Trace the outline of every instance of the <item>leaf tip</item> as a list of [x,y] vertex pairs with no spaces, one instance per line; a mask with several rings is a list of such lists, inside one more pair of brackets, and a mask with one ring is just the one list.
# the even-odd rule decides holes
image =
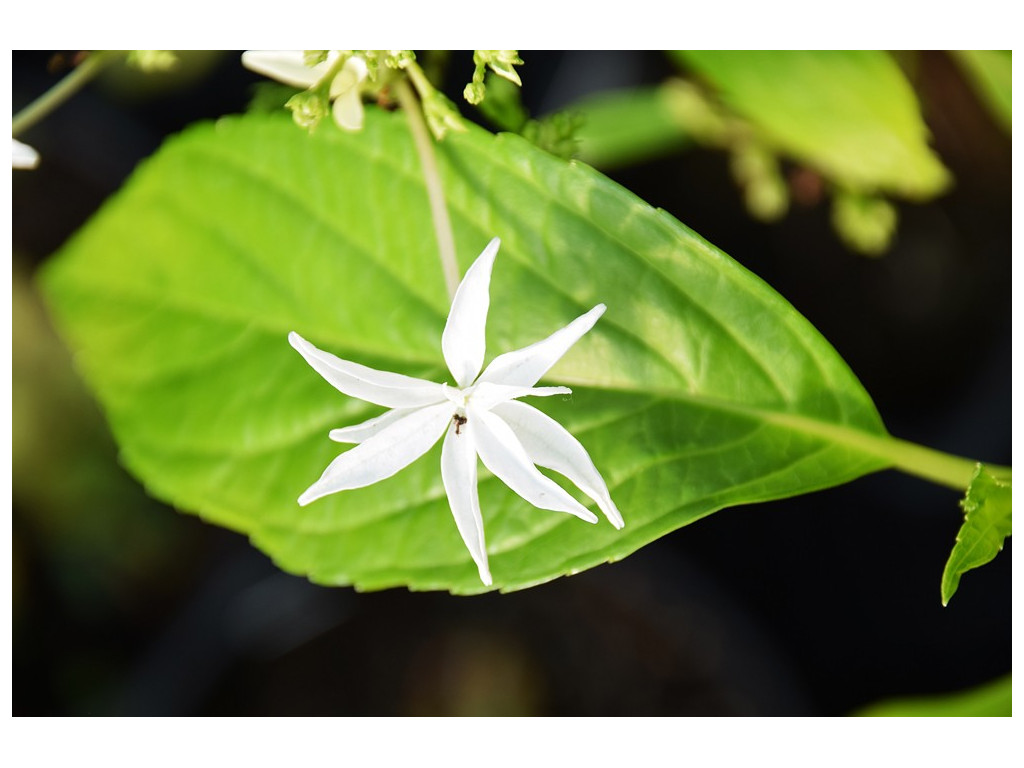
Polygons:
[[992,468],[978,463],[960,506],[964,514],[964,521],[956,537],[956,541],[944,568],[941,585],[943,605],[947,605],[957,590],[962,575],[991,561],[1002,549],[1006,537],[1011,535],[1011,482],[996,475]]

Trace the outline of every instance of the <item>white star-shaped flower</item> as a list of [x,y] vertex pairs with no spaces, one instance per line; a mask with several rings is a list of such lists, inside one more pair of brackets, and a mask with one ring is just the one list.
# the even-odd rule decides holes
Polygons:
[[524,348],[497,356],[480,374],[485,354],[485,331],[492,266],[501,241],[495,237],[468,270],[455,295],[442,338],[442,352],[456,386],[373,369],[340,359],[319,349],[292,331],[288,341],[320,375],[344,394],[392,409],[358,425],[330,431],[332,441],[358,444],[336,458],[298,500],[302,506],[334,492],[362,487],[390,477],[427,452],[443,436],[441,476],[456,524],[486,586],[491,584],[477,484],[477,458],[512,490],[536,507],[572,514],[594,524],[598,518],[537,468],[541,466],[564,475],[595,502],[614,527],[623,528],[623,520],[590,456],[578,440],[553,419],[517,398],[571,393],[566,387],[534,387],[537,382],[594,323],[607,308],[601,303],[545,339]]
[[[294,87],[308,89],[318,84],[332,68],[340,55],[339,51],[328,51],[326,59],[312,66],[306,64],[305,52],[301,50],[280,51],[245,51],[242,55],[243,65],[256,72]],[[329,92],[333,105],[332,112],[336,123],[342,128],[349,131],[358,131],[363,127],[364,113],[360,90],[360,86],[367,76],[368,70],[364,59],[358,56],[350,56],[331,82]]]
[[39,154],[34,148],[15,139],[12,139],[12,168],[17,169],[32,169],[38,166],[39,160]]

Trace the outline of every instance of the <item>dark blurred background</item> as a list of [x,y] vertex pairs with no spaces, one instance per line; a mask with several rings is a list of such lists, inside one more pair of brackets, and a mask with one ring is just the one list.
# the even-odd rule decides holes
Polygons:
[[[525,714],[562,715],[840,715],[885,697],[947,693],[986,682],[1011,671],[1010,543],[992,564],[967,574],[948,608],[939,603],[940,576],[961,521],[957,493],[890,471],[791,500],[725,510],[669,535],[621,562],[519,593],[468,598],[397,590],[366,594],[319,587],[279,571],[242,537],[151,500],[119,466],[110,432],[52,329],[33,282],[33,274],[167,136],[195,121],[244,110],[260,78],[242,68],[237,52],[190,56],[169,76],[111,72],[20,138],[40,150],[40,168],[13,172],[13,707],[15,715],[284,715]],[[929,52],[913,56],[912,79],[939,154],[956,179],[952,190],[927,205],[899,204],[900,226],[892,250],[880,259],[855,255],[838,242],[825,203],[797,206],[778,224],[759,224],[746,213],[722,152],[691,148],[609,174],[650,204],[664,208],[769,282],[821,331],[860,377],[894,435],[972,458],[1010,465],[1011,145],[948,54]],[[549,113],[593,92],[663,80],[678,70],[658,52],[522,52],[523,100],[533,114]],[[13,108],[22,107],[65,74],[75,52],[13,53]],[[473,72],[469,53],[450,59],[447,86],[454,100]]]

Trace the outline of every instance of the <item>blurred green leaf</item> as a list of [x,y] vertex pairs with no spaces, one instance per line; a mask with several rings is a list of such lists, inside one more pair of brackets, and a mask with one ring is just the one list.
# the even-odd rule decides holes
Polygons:
[[961,505],[964,511],[965,519],[956,539],[956,543],[945,566],[942,578],[942,601],[945,606],[957,590],[962,573],[990,562],[1001,551],[1006,537],[1011,535],[1012,520],[1011,501],[1012,490],[1010,477],[998,478],[983,465],[979,464],[977,471],[967,490]]
[[946,695],[906,698],[887,700],[870,705],[853,714],[860,716],[887,717],[1007,717],[1012,716],[1012,677],[1008,675],[984,685],[968,690]]
[[886,192],[917,199],[932,197],[949,184],[948,172],[928,144],[929,135],[912,88],[892,58],[887,53],[867,51],[675,51],[676,59],[714,86],[724,103],[751,122],[777,149],[818,170],[843,187],[859,193]]
[[27,275],[15,266],[12,283],[12,501],[21,520],[27,523],[59,580],[81,600],[89,592],[109,597],[111,585],[120,579],[136,585],[172,559],[180,539],[174,515],[160,515],[158,507],[116,462],[116,449],[106,424],[72,365],[71,358],[50,325],[42,303]]
[[578,135],[580,140],[579,159],[602,169],[608,169],[646,160],[686,146],[691,142],[677,111],[679,84],[674,80],[662,85],[603,92],[580,100],[572,105],[572,109],[582,115],[583,123]]
[[[51,306],[84,374],[106,409],[126,462],[154,494],[211,521],[245,532],[282,567],[322,583],[478,592],[483,588],[451,518],[439,475],[439,447],[389,480],[299,507],[295,500],[338,452],[327,430],[362,420],[380,410],[341,395],[310,370],[285,340],[292,329],[342,358],[440,381],[447,379],[439,343],[448,308],[421,170],[403,115],[369,108],[361,134],[325,129],[309,136],[284,117],[249,115],[194,127],[165,145],[46,268],[43,281]],[[540,339],[600,301],[609,305],[604,317],[551,372],[547,380],[573,386],[574,395],[536,403],[577,435],[603,473],[627,522],[623,531],[532,508],[490,475],[481,475],[480,496],[495,587],[521,588],[623,557],[659,537],[726,506],[771,499],[832,486],[887,465],[870,447],[888,439],[871,401],[836,352],[796,311],[763,282],[665,213],[657,211],[587,166],[562,162],[515,136],[471,129],[439,144],[439,161],[463,270],[494,234],[503,239],[492,282],[487,347],[490,357]]]
[[962,67],[980,97],[996,120],[1005,130],[1010,131],[1012,127],[1012,51],[954,51],[953,55]]

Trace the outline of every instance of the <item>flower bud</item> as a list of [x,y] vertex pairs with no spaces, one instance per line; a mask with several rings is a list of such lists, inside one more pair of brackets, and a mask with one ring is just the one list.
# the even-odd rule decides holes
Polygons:
[[484,100],[485,92],[485,87],[483,83],[474,81],[466,85],[463,95],[467,102],[475,105],[480,103]]
[[294,95],[286,102],[285,106],[292,111],[293,118],[296,124],[308,130],[312,131],[329,112],[330,108],[329,101],[323,92],[316,90],[308,90]]

